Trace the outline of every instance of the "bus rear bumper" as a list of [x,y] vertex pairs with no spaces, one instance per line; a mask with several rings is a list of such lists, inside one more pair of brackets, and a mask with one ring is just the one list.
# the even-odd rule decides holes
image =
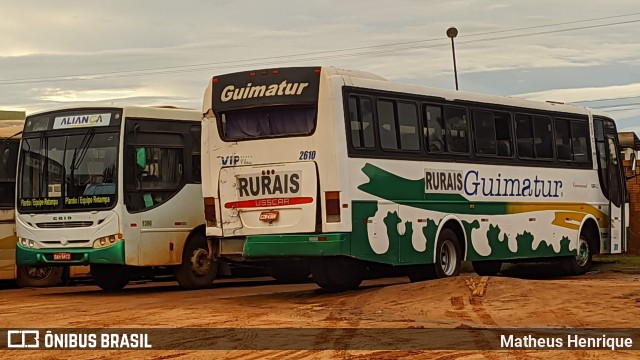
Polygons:
[[291,256],[300,257],[314,257],[327,256],[350,255],[350,234],[346,233],[328,233],[326,234],[300,234],[278,235],[254,235],[248,236],[244,241],[243,254],[245,258],[270,257],[287,257]]
[[[124,241],[120,241],[109,247],[95,249],[93,248],[78,248],[68,249],[64,248],[50,249],[36,249],[26,248],[19,244],[16,246],[16,263],[19,265],[28,265],[32,266],[43,265],[77,265],[100,264],[125,264],[125,246]],[[70,254],[70,260],[54,260],[54,253],[61,254]]]

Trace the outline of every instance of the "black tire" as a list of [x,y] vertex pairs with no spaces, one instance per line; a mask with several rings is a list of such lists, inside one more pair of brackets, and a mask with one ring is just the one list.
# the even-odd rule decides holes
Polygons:
[[478,275],[483,276],[493,276],[497,275],[500,271],[502,266],[502,261],[496,260],[492,260],[488,261],[473,261],[472,266],[474,270]]
[[410,266],[407,273],[408,278],[412,282],[419,282],[434,279],[438,277],[436,273],[434,264],[427,264],[425,265],[418,265]]
[[354,259],[346,257],[333,257],[317,259],[311,263],[311,272],[314,282],[323,289],[333,292],[339,292],[349,290],[357,289],[362,281],[364,277],[365,268],[363,264]]
[[300,261],[279,261],[275,262],[271,262],[268,267],[269,274],[280,283],[290,284],[307,282],[311,273],[309,265]]
[[182,264],[177,267],[175,271],[176,280],[181,288],[187,290],[191,290],[207,288],[211,286],[217,275],[218,269],[218,261],[214,252],[213,260],[209,258],[209,249],[205,235],[201,232],[189,238],[183,252]]
[[49,287],[58,285],[61,282],[64,268],[60,266],[37,267],[27,266],[17,266],[17,276],[16,283],[21,287]]
[[566,272],[571,275],[579,275],[583,274],[587,272],[591,269],[592,263],[593,252],[592,245],[589,240],[585,235],[581,234],[580,237],[576,256],[567,257],[563,259],[563,267]]
[[445,228],[441,232],[436,243],[435,254],[436,254],[435,261],[435,271],[438,278],[450,277],[459,275],[462,262],[459,241],[455,232],[449,228]]
[[97,286],[98,286],[105,291],[117,291],[122,289],[129,283],[130,275],[128,268],[124,265],[91,264],[91,268],[90,269],[92,277]]

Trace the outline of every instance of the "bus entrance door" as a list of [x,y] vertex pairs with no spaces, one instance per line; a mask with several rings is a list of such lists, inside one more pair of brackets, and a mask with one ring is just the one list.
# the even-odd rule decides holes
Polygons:
[[621,165],[619,159],[618,148],[616,143],[617,135],[608,133],[606,135],[607,147],[606,145],[609,165],[607,168],[609,177],[609,197],[610,204],[609,208],[610,226],[609,230],[610,238],[610,249],[611,253],[620,253],[624,251],[626,246],[625,235],[624,213],[625,195],[624,189],[626,188],[622,174]]

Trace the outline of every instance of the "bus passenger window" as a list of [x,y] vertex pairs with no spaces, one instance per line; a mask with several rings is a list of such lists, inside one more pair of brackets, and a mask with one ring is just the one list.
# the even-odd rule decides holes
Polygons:
[[572,146],[573,156],[573,160],[580,163],[589,163],[589,150],[588,146],[589,138],[589,134],[588,123],[584,122],[572,121],[571,124]]
[[146,147],[137,147],[130,159],[130,165],[124,170],[134,172],[134,177],[137,184],[132,187],[131,185],[127,186],[128,190],[126,196],[127,209],[130,211],[138,211],[153,207],[168,200],[181,189],[183,182],[183,158],[182,149],[172,148]]
[[493,112],[496,135],[497,155],[505,157],[511,157],[513,154],[512,148],[511,131],[511,117],[509,113],[501,112]]
[[448,152],[461,153],[468,153],[469,149],[468,140],[468,124],[466,110],[467,109],[447,107],[445,110],[445,130],[446,128],[445,138],[446,148]]
[[375,141],[372,123],[373,119],[371,100],[367,98],[358,97],[354,96],[350,96],[348,106],[350,131],[351,137],[351,143],[354,148],[371,148],[375,147]]
[[393,102],[381,100],[377,102],[378,123],[380,140],[382,149],[393,150],[398,149],[397,136],[396,122]]
[[418,128],[418,114],[416,105],[412,103],[404,103],[398,102],[398,114],[401,148],[404,150],[420,150],[420,144]]
[[535,153],[537,158],[548,159],[553,159],[553,154],[552,133],[551,118],[547,117],[539,116],[534,116],[533,119],[534,130],[535,140]]
[[442,107],[427,105],[425,108],[425,123],[424,134],[426,141],[428,152],[443,152],[445,148],[444,145],[444,136],[442,122]]
[[521,114],[515,114],[517,147],[518,155],[521,158],[535,158],[534,150],[535,136],[533,130],[532,116]]
[[556,148],[557,156],[558,160],[568,161],[572,160],[571,140],[570,131],[570,125],[569,120],[561,119],[556,119],[555,124],[555,130]]
[[488,111],[475,110],[473,111],[474,131],[474,135],[477,154],[490,155],[496,155],[497,153],[496,135],[494,119],[492,113]]

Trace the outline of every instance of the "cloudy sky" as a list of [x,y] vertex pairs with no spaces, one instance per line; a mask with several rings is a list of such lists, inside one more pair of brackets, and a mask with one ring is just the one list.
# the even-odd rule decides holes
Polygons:
[[390,80],[442,88],[454,88],[450,41],[444,33],[449,26],[459,28],[456,45],[460,90],[545,100],[572,102],[603,109],[617,119],[619,130],[632,129],[640,133],[640,10],[637,0],[548,0],[526,1],[488,0],[326,0],[322,1],[276,0],[267,1],[185,0],[177,1],[155,0],[64,1],[0,0],[0,109],[34,111],[72,105],[102,103],[148,105],[172,105],[199,109],[206,84],[214,74],[278,66],[332,65],[374,72]]

